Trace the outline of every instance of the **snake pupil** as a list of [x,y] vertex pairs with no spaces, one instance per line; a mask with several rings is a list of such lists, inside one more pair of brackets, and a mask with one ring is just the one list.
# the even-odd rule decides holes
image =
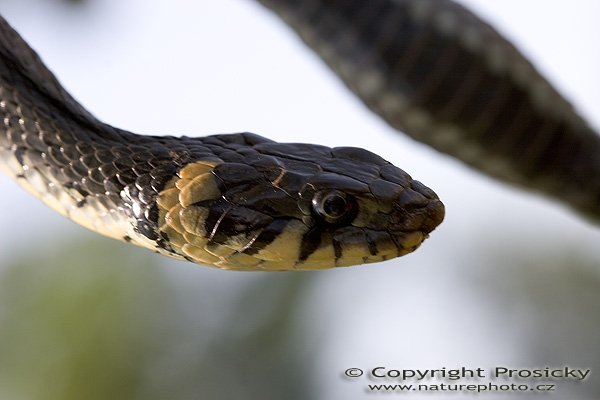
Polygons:
[[353,198],[338,190],[334,190],[330,191],[322,191],[316,194],[313,200],[313,208],[317,215],[318,215],[327,222],[333,224],[343,223],[352,217],[351,211],[355,209],[354,205]]
[[345,212],[347,208],[347,203],[344,197],[337,194],[332,195],[328,196],[323,200],[322,206],[324,213],[330,217],[335,218],[342,216]]

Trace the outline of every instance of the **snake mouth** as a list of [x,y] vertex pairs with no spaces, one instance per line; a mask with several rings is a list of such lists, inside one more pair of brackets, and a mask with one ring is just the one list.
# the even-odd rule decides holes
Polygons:
[[443,220],[445,216],[445,206],[434,192],[417,181],[413,181],[410,187],[403,190],[394,201],[393,210],[387,221],[388,230],[392,232],[404,233],[420,231],[426,236],[434,230]]
[[438,198],[429,202],[423,211],[424,219],[421,226],[421,230],[426,236],[434,230],[444,220],[445,214],[445,206]]
[[[443,221],[445,214],[445,207],[440,200],[432,200],[425,206],[417,210],[411,210],[411,214],[409,218],[403,222],[404,229],[391,229],[390,234],[398,248],[400,255],[404,255],[417,249],[424,240],[428,238],[430,233]],[[406,230],[406,226],[413,226],[416,228]]]
[[436,198],[429,198],[424,202],[419,201],[418,205],[414,203],[410,204],[403,204],[399,209],[395,215],[390,221],[389,234],[397,248],[398,256],[401,256],[413,252],[428,238],[430,233],[442,222],[445,216],[445,206],[432,191],[427,196]]
[[[390,218],[390,223],[387,230],[376,230],[367,228],[347,227],[342,228],[332,237],[335,251],[335,266],[344,266],[365,263],[380,262],[408,254],[416,250],[436,227],[443,221],[445,214],[445,205],[433,194],[435,198],[427,200],[423,205],[412,207],[403,206],[394,217]],[[402,219],[401,223],[393,220]]]

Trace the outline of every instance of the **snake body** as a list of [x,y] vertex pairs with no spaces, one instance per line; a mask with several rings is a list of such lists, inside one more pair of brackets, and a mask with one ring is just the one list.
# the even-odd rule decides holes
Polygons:
[[[32,49],[0,17],[0,167],[41,200],[68,218],[102,234],[139,245],[169,256],[227,269],[246,270],[308,270],[380,261],[413,252],[444,217],[444,207],[434,192],[376,154],[357,148],[278,143],[251,133],[206,136],[201,138],[140,136],[100,122],[81,106],[62,87]],[[365,103],[393,126],[500,179],[545,192],[595,220],[600,216],[600,138],[512,46],[471,13],[450,0],[259,0],[287,21]]]
[[600,221],[600,135],[591,128],[520,52],[491,27],[463,6],[449,0],[386,0],[364,1],[329,0],[259,0],[283,18],[312,49],[316,51],[346,84],[367,106],[395,128],[497,179],[545,194],[567,204],[587,218],[596,222]]

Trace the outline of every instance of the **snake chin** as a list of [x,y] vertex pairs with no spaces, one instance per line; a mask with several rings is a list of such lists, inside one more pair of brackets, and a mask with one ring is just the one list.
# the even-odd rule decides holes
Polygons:
[[445,212],[444,204],[436,199],[427,199],[424,203],[417,206],[413,203],[400,205],[397,201],[391,214],[387,214],[387,219],[378,214],[372,221],[386,220],[383,224],[370,224],[358,227],[353,225],[342,229],[333,235],[332,246],[336,255],[335,260],[335,266],[343,266],[361,263],[370,263],[388,260],[411,253],[421,246],[424,241],[435,228],[442,222]]

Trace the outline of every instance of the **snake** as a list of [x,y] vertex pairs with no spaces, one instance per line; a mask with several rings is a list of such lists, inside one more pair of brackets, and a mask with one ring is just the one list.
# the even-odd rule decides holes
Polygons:
[[[78,103],[62,86],[33,50],[1,16],[0,21],[0,168],[32,194],[65,217],[100,234],[146,248],[163,255],[223,269],[246,271],[285,271],[316,270],[384,261],[414,252],[445,217],[445,207],[435,192],[380,156],[361,148],[295,143],[279,143],[250,132],[193,137],[139,135],[101,122]],[[317,54],[364,104],[392,127],[499,180],[543,194],[566,205],[593,224],[600,220],[600,136],[510,42],[474,13],[451,0],[255,0],[281,18]]]

